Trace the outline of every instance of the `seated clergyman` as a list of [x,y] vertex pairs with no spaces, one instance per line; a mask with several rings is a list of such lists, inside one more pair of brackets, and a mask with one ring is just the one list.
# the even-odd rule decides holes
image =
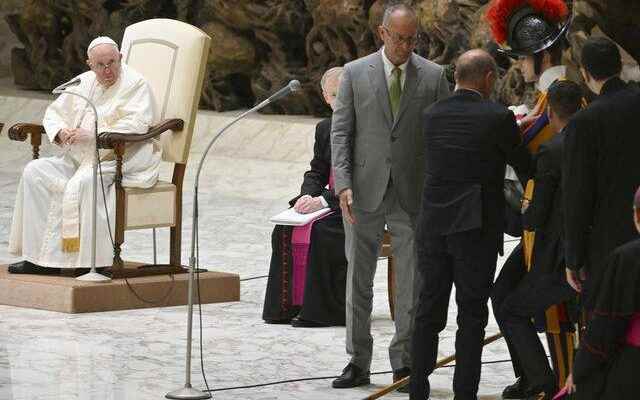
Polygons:
[[[87,268],[91,265],[92,159],[95,147],[94,116],[92,109],[83,98],[69,94],[62,94],[46,110],[43,126],[50,141],[61,148],[59,156],[31,161],[25,168],[17,193],[9,243],[9,252],[22,257],[25,261],[9,266],[10,273],[46,273],[57,272],[59,268]],[[108,37],[99,37],[91,42],[87,50],[89,71],[78,76],[80,84],[68,89],[91,99],[98,112],[98,132],[145,133],[155,121],[155,117],[151,91],[144,78],[130,67],[122,64],[117,44]],[[115,209],[115,184],[116,162],[112,152],[102,152],[100,156],[102,179],[105,191],[108,216],[105,209],[99,176],[96,227],[96,266],[112,265],[113,249],[109,235],[107,218],[113,227]],[[160,159],[160,147],[156,139],[127,146],[123,162],[123,186],[147,188],[156,184]]]
[[[272,233],[272,254],[263,312],[263,319],[269,323],[290,323],[295,327],[314,327],[345,324],[345,299],[347,262],[345,256],[345,234],[337,196],[334,191],[331,167],[331,150],[330,141],[331,119],[327,118],[319,122],[316,127],[314,150],[314,156],[310,164],[311,169],[305,173],[300,194],[289,202],[297,212],[304,214],[313,212],[328,206],[333,212],[310,224],[300,227],[277,225]],[[322,78],[321,85],[325,100],[332,108],[342,74],[342,67],[336,67],[327,71]]]

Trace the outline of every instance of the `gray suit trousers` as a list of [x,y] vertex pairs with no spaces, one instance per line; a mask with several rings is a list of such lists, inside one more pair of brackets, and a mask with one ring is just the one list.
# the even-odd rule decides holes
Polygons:
[[402,208],[394,189],[391,185],[387,190],[379,207],[371,213],[354,207],[355,224],[348,227],[350,237],[346,242],[346,250],[348,262],[346,297],[346,350],[351,357],[351,362],[366,371],[370,369],[372,355],[373,339],[370,331],[373,294],[373,282],[384,229],[386,223],[391,235],[393,255],[396,261],[395,266],[395,333],[389,348],[390,363],[394,370],[411,366],[411,340],[413,329],[413,319],[416,306],[420,278],[416,271],[416,251],[414,239],[415,219]]

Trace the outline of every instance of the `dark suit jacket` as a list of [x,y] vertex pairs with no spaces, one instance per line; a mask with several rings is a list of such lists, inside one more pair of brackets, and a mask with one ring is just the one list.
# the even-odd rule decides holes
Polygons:
[[524,225],[527,230],[535,231],[535,242],[533,252],[533,266],[531,273],[555,273],[564,275],[565,266],[564,261],[564,235],[561,181],[562,177],[562,162],[564,142],[564,132],[560,132],[544,143],[540,145],[536,159],[535,187],[533,197],[533,201],[524,216]]
[[503,182],[507,163],[524,175],[528,174],[531,161],[529,153],[522,144],[514,114],[505,107],[484,99],[478,93],[467,90],[457,90],[454,95],[433,105],[425,112],[424,121],[426,170],[419,231],[425,236],[447,235],[479,228],[495,242],[497,251],[502,251],[505,200],[503,190]]
[[640,90],[635,86],[631,86],[614,77],[604,85],[601,93],[591,105],[574,116],[565,130],[565,140],[563,182],[567,266],[571,268],[585,267],[587,274],[585,306],[590,309],[591,286],[599,280],[605,267],[604,262],[609,253],[617,247],[635,238],[636,233],[632,218],[632,204],[635,191],[640,184],[640,135],[637,130],[638,120],[640,113]]
[[339,210],[339,200],[334,191],[326,188],[328,184],[331,170],[331,145],[330,141],[331,123],[331,119],[327,118],[319,122],[316,126],[314,149],[314,156],[310,163],[311,170],[305,172],[300,194],[289,202],[292,207],[298,199],[303,195],[307,194],[313,197],[321,195],[325,199],[332,210]]

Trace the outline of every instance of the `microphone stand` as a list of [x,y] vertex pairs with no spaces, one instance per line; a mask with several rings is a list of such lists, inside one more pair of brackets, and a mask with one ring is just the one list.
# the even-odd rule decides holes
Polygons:
[[[51,92],[54,94],[65,94],[74,95],[83,99],[91,106],[94,114],[94,122],[95,150],[93,156],[92,169],[92,211],[90,224],[92,231],[91,252],[90,250],[91,264],[90,272],[75,279],[83,281],[104,282],[109,281],[112,279],[96,272],[96,228],[97,196],[97,180],[98,152],[98,115],[96,107],[89,98],[76,92],[70,91],[66,92],[66,88],[70,86],[68,83],[56,88]],[[77,83],[81,82],[78,79]],[[74,81],[69,83],[75,83]]]
[[211,399],[211,393],[201,391],[192,387],[191,382],[191,364],[192,342],[192,328],[194,271],[196,267],[196,259],[195,255],[198,225],[198,195],[199,179],[204,161],[209,151],[213,145],[225,131],[249,114],[255,112],[271,103],[271,100],[267,99],[249,110],[241,114],[221,129],[211,140],[204,151],[197,168],[194,185],[194,192],[191,243],[191,251],[189,261],[188,302],[186,363],[185,370],[185,383],[183,388],[167,393],[165,397],[168,399],[181,400],[192,400]]

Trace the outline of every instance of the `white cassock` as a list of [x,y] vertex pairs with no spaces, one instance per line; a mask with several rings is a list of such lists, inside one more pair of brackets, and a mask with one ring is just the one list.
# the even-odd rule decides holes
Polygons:
[[[91,265],[92,162],[95,140],[85,144],[77,144],[63,147],[61,155],[32,161],[26,166],[18,188],[9,243],[9,252],[37,265],[58,268],[85,268]],[[98,111],[98,132],[144,133],[156,122],[151,91],[143,77],[131,68],[123,64],[119,80],[106,90],[97,82],[95,75],[91,70],[80,75],[81,85],[66,90],[79,93],[91,99]],[[159,143],[156,139],[126,147],[123,164],[123,186],[149,188],[157,182],[161,152]],[[93,133],[94,125],[93,111],[84,100],[77,96],[62,94],[47,109],[43,122],[48,137],[52,144],[60,129],[81,127]],[[96,266],[111,266],[113,258],[113,249],[109,234],[99,174],[97,193]],[[112,151],[102,151],[100,157],[109,221],[113,233],[115,217],[115,181],[116,163]]]

